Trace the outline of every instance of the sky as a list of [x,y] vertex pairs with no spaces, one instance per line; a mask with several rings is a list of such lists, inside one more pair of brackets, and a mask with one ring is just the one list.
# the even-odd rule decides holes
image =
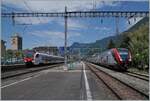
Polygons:
[[[19,33],[20,36],[23,37],[23,49],[36,47],[39,46],[64,46],[64,17],[60,18],[52,17],[54,18],[43,17],[39,17],[15,18],[15,24],[13,24],[13,22],[11,18],[2,17],[1,20],[1,39],[2,39],[7,42],[6,43],[7,48],[11,48],[11,36],[15,34],[15,33]],[[141,0],[135,1],[136,0],[130,1],[125,1],[119,0],[121,1],[104,0],[106,1],[98,0],[46,0],[1,0],[1,12],[55,12],[64,12],[64,9],[66,5],[67,7],[67,11],[90,11],[92,10],[101,11],[148,11],[149,9],[149,5],[148,1],[139,1]],[[91,43],[109,36],[113,36],[116,35],[115,18],[111,17],[107,18],[68,18],[68,30],[67,32],[68,36],[67,38],[68,42],[68,46],[72,45],[74,42],[85,43]],[[142,19],[142,18],[137,17],[135,21],[134,18],[129,19],[130,23],[129,25],[127,18],[119,18],[119,31],[120,33],[127,30],[128,29],[138,22],[138,21]],[[28,24],[26,25],[19,25],[21,24]]]

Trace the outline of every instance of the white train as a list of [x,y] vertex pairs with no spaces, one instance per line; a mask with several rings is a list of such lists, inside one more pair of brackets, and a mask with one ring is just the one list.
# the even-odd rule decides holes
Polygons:
[[104,65],[112,69],[123,71],[126,71],[128,68],[128,66],[131,62],[131,54],[129,50],[124,48],[112,48],[112,49],[105,51],[100,54],[96,54],[92,56],[94,57],[89,58],[88,61],[96,64],[103,65]]
[[47,54],[43,53],[41,53],[37,52],[33,54],[29,53],[31,54],[26,54],[25,58],[24,59],[25,64],[28,65],[38,65],[42,64],[55,63],[59,63],[64,62],[64,57],[52,55]]

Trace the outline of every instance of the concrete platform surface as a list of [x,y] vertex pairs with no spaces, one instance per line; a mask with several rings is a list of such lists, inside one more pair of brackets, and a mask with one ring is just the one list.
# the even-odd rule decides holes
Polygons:
[[[64,67],[62,66],[53,68],[35,73],[31,73],[21,76],[5,80],[2,80],[1,94],[2,100],[85,100],[89,99],[102,100],[117,99],[115,95],[101,82],[97,79],[97,78],[86,66],[83,68],[84,63],[80,62],[75,62],[68,71],[64,71]],[[68,66],[70,65],[69,63]]]

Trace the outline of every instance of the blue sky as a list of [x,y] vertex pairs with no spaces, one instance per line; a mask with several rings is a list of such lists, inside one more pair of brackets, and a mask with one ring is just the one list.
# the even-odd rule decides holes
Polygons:
[[[16,25],[12,24],[12,19],[10,18],[1,18],[2,26],[2,30],[1,34],[3,41],[4,39],[7,43],[7,48],[11,48],[10,42],[11,38],[11,36],[15,33],[19,33],[19,35],[23,37],[23,49],[30,48],[37,46],[63,46],[64,44],[64,18],[43,18],[39,17],[41,18],[15,18],[15,21]],[[78,0],[63,0],[61,1],[55,0],[7,0],[2,0],[2,12],[51,12],[64,11],[64,7],[67,6],[69,11],[88,11],[93,9],[96,10],[111,10],[132,11],[148,11],[149,9],[149,3],[146,1],[114,1],[88,0],[82,0],[84,1]],[[68,21],[68,46],[72,44],[74,42],[87,43],[91,42],[95,42],[95,41],[106,37],[115,35],[115,18],[69,18]],[[126,30],[132,26],[136,23],[143,18],[136,18],[135,22],[132,17],[132,19],[130,19],[131,24],[128,24],[128,23],[127,19],[123,18],[119,18],[119,32],[122,32]],[[21,23],[30,24],[32,23],[32,25],[27,25],[25,26],[21,25],[17,25],[18,24],[23,24]]]

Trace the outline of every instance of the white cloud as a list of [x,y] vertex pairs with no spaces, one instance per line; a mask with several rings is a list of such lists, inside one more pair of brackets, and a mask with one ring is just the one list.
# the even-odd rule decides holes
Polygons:
[[55,18],[48,18],[44,17],[46,18],[37,17],[39,18],[35,17],[16,17],[15,20],[17,23],[18,24],[29,24],[36,25],[40,24],[51,23],[51,21],[55,20]]
[[98,26],[94,28],[95,30],[106,31],[110,31],[111,29],[110,28],[103,26],[105,27],[98,27]]
[[[44,38],[45,40],[45,42],[42,41],[41,43],[40,40],[37,41],[33,44],[35,45],[39,45],[37,44],[44,45],[59,46],[63,46],[64,44],[64,32],[50,31],[45,30],[43,31],[36,31],[28,32],[28,34],[33,35],[36,37],[38,37],[42,39]],[[78,37],[82,34],[74,32],[69,32],[68,35],[67,39],[68,37],[68,42],[69,40],[69,38],[74,37]]]
[[127,25],[127,29],[131,27],[141,20],[143,17],[135,17],[137,18],[131,17],[133,18],[128,19],[126,23]]
[[77,20],[74,20],[68,19],[68,28],[72,29],[76,29],[81,28],[82,29],[86,27],[86,26]]
[[[67,22],[67,26],[69,30],[74,30],[85,29],[86,27],[86,25],[81,22],[79,22],[79,20],[72,19],[68,19]],[[60,20],[62,19],[58,20],[57,19],[57,23],[61,25],[62,26],[66,25],[65,24],[64,20]]]
[[[31,10],[34,12],[41,11],[49,12],[52,11],[64,11],[65,6],[67,6],[67,7],[69,11],[76,10],[86,10],[93,9],[93,7],[94,1],[92,0],[2,0],[2,4],[10,4],[14,6],[14,7],[21,8],[28,10],[30,9]],[[115,2],[111,0],[104,1],[100,0],[95,0],[96,6],[96,7],[100,8],[98,7],[103,7],[104,5],[113,6],[117,6],[118,4],[118,2]]]
[[[28,34],[40,37],[48,38],[49,36],[52,40],[52,38],[64,39],[64,32],[54,31],[49,31],[45,30],[43,31],[33,31],[28,33]],[[73,32],[69,32],[68,35],[68,39],[69,37],[80,36],[80,33]],[[57,41],[57,40],[56,39],[56,41]]]
[[108,6],[112,6],[112,7],[121,5],[121,2],[120,4],[119,0],[118,1],[112,0],[105,0],[103,1],[101,0],[101,2],[98,2],[98,5],[102,5],[99,7]]
[[47,31],[35,31],[27,33],[38,37],[44,38],[48,38],[48,37],[52,38],[53,37],[57,37],[61,39],[65,38],[64,37],[64,34],[61,32]]

